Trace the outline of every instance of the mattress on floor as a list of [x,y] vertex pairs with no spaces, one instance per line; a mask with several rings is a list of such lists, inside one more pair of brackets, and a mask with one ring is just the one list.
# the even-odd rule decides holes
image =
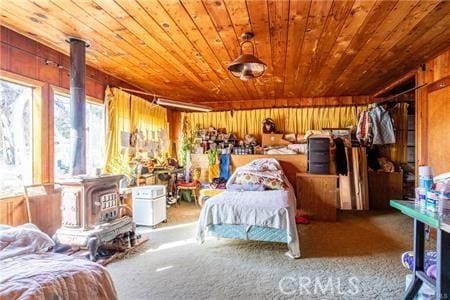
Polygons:
[[219,237],[239,239],[248,240],[253,240],[271,242],[278,242],[287,243],[287,231],[282,229],[269,227],[257,226],[234,225],[230,224],[217,224],[213,225],[208,225],[208,234]]

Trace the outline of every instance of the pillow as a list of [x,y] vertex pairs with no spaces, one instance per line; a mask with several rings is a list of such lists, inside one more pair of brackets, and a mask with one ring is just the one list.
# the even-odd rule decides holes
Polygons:
[[281,167],[278,161],[272,158],[266,158],[262,159],[258,159],[254,160],[246,166],[249,170],[250,169],[257,171],[274,171],[281,170]]
[[235,181],[235,183],[241,185],[257,184],[261,185],[263,182],[263,177],[248,173],[240,173],[236,176]]
[[286,187],[285,183],[282,181],[272,178],[260,176],[254,174],[248,173],[241,173],[236,176],[234,184],[245,185],[261,185],[267,190],[284,190]]
[[0,231],[0,259],[8,258],[20,255],[36,253],[42,253],[46,252],[55,245],[54,241],[46,234],[38,229],[36,225],[28,223],[23,225]]
[[286,189],[286,187],[285,183],[276,179],[270,178],[265,178],[264,183],[263,183],[266,189],[273,190],[282,190]]

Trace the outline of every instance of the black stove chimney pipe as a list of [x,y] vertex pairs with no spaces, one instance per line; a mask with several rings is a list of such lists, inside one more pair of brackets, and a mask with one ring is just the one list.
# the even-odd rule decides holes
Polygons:
[[86,108],[85,75],[86,71],[85,64],[85,58],[86,48],[88,45],[85,41],[75,38],[69,38],[68,41],[70,44],[70,110],[71,132],[71,175],[77,175],[86,174],[86,127],[85,122]]

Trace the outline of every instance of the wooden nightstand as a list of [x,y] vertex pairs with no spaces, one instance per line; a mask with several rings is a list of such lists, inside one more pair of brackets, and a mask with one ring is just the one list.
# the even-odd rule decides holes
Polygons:
[[338,176],[334,175],[327,175],[303,173],[296,173],[296,186],[297,208],[301,210],[306,215],[310,216],[314,219],[328,221],[336,221],[337,190]]

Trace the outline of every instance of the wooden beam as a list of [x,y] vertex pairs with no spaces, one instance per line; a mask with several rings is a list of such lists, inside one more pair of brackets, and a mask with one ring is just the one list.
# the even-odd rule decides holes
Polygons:
[[450,75],[436,81],[432,83],[427,86],[428,93],[430,93],[440,89],[445,88],[450,86]]
[[244,100],[233,100],[221,102],[211,101],[204,101],[200,104],[211,106],[215,111],[228,110],[250,109],[265,108],[288,107],[303,107],[326,106],[362,105],[374,102],[376,100],[371,96],[343,96],[339,97],[312,97],[290,98],[262,99],[254,100],[250,99]]
[[378,90],[374,95],[375,98],[377,98],[381,95],[389,91],[390,90],[406,81],[414,78],[416,74],[416,70],[415,69],[408,72],[399,78],[389,83],[385,86]]

